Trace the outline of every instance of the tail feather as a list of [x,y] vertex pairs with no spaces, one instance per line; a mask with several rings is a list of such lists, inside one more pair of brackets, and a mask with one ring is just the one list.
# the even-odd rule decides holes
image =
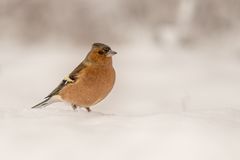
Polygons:
[[45,100],[36,105],[32,107],[32,109],[35,108],[42,108],[47,106],[53,103],[54,102],[50,99],[52,98],[46,98]]

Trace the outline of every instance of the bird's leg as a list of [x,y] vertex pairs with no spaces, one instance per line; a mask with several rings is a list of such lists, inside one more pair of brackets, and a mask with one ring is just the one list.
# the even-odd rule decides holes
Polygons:
[[78,108],[77,107],[75,104],[72,104],[72,107],[74,111]]
[[88,107],[86,107],[86,110],[89,112],[91,112],[91,109]]

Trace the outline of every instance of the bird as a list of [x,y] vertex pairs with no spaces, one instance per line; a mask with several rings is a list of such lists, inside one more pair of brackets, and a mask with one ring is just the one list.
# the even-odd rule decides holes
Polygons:
[[103,100],[110,92],[114,86],[115,80],[115,70],[112,63],[112,56],[118,53],[114,51],[107,45],[102,43],[93,43],[91,49],[83,61],[68,75],[63,79],[60,83],[49,95],[45,97],[43,101],[32,107],[33,108],[42,108],[56,102],[66,102],[72,106],[73,110],[75,110],[78,108],[85,108],[89,112],[91,111],[90,107],[91,107]]

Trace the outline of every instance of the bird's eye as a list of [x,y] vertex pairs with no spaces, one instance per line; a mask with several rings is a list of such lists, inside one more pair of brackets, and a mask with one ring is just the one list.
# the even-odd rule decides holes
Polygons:
[[108,47],[104,47],[97,52],[102,55],[104,54],[107,54],[111,49]]
[[103,49],[105,53],[106,52],[107,52],[111,49],[107,47]]

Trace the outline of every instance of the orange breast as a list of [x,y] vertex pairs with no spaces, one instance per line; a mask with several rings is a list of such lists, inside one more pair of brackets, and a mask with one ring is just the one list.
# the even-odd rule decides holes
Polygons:
[[115,72],[111,64],[110,66],[89,66],[81,72],[78,76],[77,81],[73,83],[68,85],[61,90],[59,94],[63,100],[81,107],[88,107],[95,104],[99,102],[106,97],[113,87],[115,80]]

